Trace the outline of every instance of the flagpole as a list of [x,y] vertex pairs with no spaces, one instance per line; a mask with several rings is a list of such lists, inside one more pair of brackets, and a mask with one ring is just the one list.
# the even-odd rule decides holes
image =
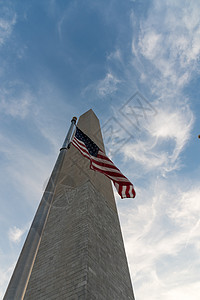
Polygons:
[[73,117],[71,121],[71,125],[68,132],[61,149],[50,178],[33,221],[25,242],[19,258],[12,276],[5,294],[3,300],[11,300],[18,299],[23,300],[29,280],[31,273],[35,260],[40,243],[42,234],[47,220],[54,197],[55,192],[58,179],[63,163],[65,155],[69,146],[74,128],[77,118]]
[[71,125],[69,129],[68,133],[65,139],[61,149],[60,150],[60,151],[64,149],[67,149],[68,148],[70,143],[73,130],[76,123],[77,119],[76,117],[73,117],[71,121]]

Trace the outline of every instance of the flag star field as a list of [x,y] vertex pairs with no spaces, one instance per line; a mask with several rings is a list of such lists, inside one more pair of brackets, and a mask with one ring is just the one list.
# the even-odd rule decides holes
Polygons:
[[[200,293],[200,218],[200,138],[200,91],[199,87],[200,51],[200,2],[195,0],[164,1],[160,0],[101,0],[67,0],[8,0],[0,2],[0,193],[0,299],[3,297],[29,228],[70,125],[73,116],[77,117],[92,108],[100,121],[107,156],[128,180],[133,184],[137,194],[135,198],[126,198],[122,200],[113,186],[136,300],[189,300],[198,300]],[[134,193],[129,185],[129,191],[121,190],[122,195]],[[100,150],[95,148],[99,156]]]

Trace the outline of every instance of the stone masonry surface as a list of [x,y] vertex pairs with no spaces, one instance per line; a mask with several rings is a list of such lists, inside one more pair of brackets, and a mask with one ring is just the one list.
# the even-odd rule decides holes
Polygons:
[[[66,199],[67,187],[65,187],[65,193],[57,195],[58,199],[52,207],[38,253],[25,296],[24,300],[57,299],[67,299],[72,300],[76,299],[101,300],[123,300],[134,299],[129,274],[117,213],[108,206],[103,196],[98,194],[93,185],[88,181],[82,186],[76,189],[72,201],[66,204]],[[71,188],[68,188],[69,195],[72,191]]]

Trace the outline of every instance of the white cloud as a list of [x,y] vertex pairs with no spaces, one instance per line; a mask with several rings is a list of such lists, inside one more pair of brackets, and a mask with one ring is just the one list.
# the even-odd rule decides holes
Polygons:
[[121,81],[115,77],[110,71],[109,73],[107,73],[104,79],[99,81],[97,85],[97,90],[100,96],[105,96],[113,93],[116,92],[118,83]]
[[[177,2],[170,1],[159,3],[158,1],[154,1],[154,5],[150,11],[147,19],[143,22],[141,22],[141,30],[139,38],[139,44],[137,50],[141,52],[145,58],[149,60],[160,73],[161,76],[170,84],[177,89],[180,88],[189,81],[192,71],[198,68],[199,63],[198,61],[200,54],[200,22],[198,14],[200,7],[199,2],[195,1],[175,1]],[[134,54],[135,52],[135,42],[134,44]]]
[[148,141],[138,141],[137,143],[133,143],[133,144],[130,143],[124,146],[122,150],[126,158],[130,159],[134,159],[136,163],[142,164],[145,168],[150,169],[154,169],[160,166],[165,165],[167,158],[166,153],[156,153],[155,151],[151,150],[152,144]]
[[[152,60],[153,59],[157,58],[158,55],[162,44],[162,38],[161,34],[154,32],[156,31],[150,30],[146,32],[145,32],[144,36],[140,37],[140,39],[139,46],[140,46],[142,50],[142,54],[147,57],[147,58]],[[132,46],[133,48],[133,45]]]
[[15,226],[11,228],[10,227],[8,234],[9,240],[12,242],[16,243],[20,242],[22,237],[25,232],[26,232],[27,228],[23,228],[23,229],[18,228]]
[[141,129],[143,134],[123,146],[121,150],[127,160],[134,159],[135,164],[140,164],[144,169],[140,170],[142,174],[145,168],[148,171],[155,171],[163,175],[167,172],[177,169],[180,166],[179,161],[180,154],[183,150],[190,137],[190,134],[194,118],[190,108],[185,106],[182,111],[166,105],[159,104],[157,108],[157,115],[148,118],[148,122],[144,123]]
[[[190,299],[191,300],[197,300],[199,299],[200,287],[199,283],[196,279],[196,282],[192,283],[185,283],[179,284],[175,283],[176,282],[179,275],[178,273],[174,274],[173,278],[174,280],[174,284],[173,284],[169,286],[167,283],[167,279],[173,275],[171,273],[168,278],[166,277],[166,282],[159,280],[158,276],[150,270],[149,269],[150,272],[151,282],[147,281],[147,282],[142,284],[138,291],[139,296],[138,298],[136,293],[136,296],[138,300],[148,299],[151,300],[160,300],[162,297],[162,300],[178,300],[176,299],[186,300]],[[148,292],[151,291],[151,293]]]
[[190,136],[190,132],[192,127],[194,118],[192,113],[189,107],[184,107],[184,110],[177,110],[172,108],[168,109],[166,108],[158,110],[158,114],[154,117],[149,125],[149,131],[153,138],[154,136],[157,142],[164,139],[167,140],[173,140],[175,144],[173,151],[169,157],[169,158],[173,164],[183,149]]
[[[111,71],[108,71],[104,78],[86,86],[82,92],[82,95],[84,95],[89,92],[94,91],[99,97],[103,98],[107,96],[116,92],[118,88],[118,86],[121,82],[121,80],[116,77]],[[111,54],[110,55],[110,59],[108,56],[108,60],[113,60],[113,55],[115,56],[116,55],[114,54],[119,55],[115,53]],[[117,58],[118,61],[121,58]],[[114,58],[115,61],[117,59],[115,58]]]
[[176,203],[176,207],[172,206],[169,210],[168,215],[173,221],[174,222],[184,230],[185,230],[189,229],[187,241],[187,244],[194,241],[192,240],[198,238],[199,238],[200,226],[200,202],[198,201],[200,193],[200,188],[196,187],[184,193],[179,192],[178,199],[177,197]]
[[175,300],[179,299],[186,300],[190,299],[191,300],[198,300],[200,293],[200,285],[198,281],[197,282],[186,284],[184,284],[180,286],[174,286],[171,290],[163,292],[163,300]]

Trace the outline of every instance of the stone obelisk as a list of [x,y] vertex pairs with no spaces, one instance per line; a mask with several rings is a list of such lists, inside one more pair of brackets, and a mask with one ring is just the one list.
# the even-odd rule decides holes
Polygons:
[[[134,300],[134,298],[118,216],[117,210],[110,180],[103,174],[90,170],[89,161],[81,155],[77,149],[72,146],[70,148],[61,150],[62,154],[58,161],[59,171],[56,175],[52,173],[49,184],[54,187],[50,202],[43,200],[48,208],[46,212],[44,228],[39,232],[37,240],[38,246],[34,248],[31,263],[31,269],[22,276],[26,279],[23,284],[18,280],[20,273],[27,266],[22,263],[31,259],[22,260],[23,252],[27,251],[25,245],[21,253],[21,264],[17,264],[15,270],[16,275],[13,274],[4,299],[9,300],[21,299],[28,300],[51,300],[55,299],[84,300]],[[89,110],[79,118],[78,127],[87,135],[103,150],[104,148],[99,122],[93,111]],[[17,294],[16,290],[19,284],[24,285],[24,291]],[[40,218],[41,214],[37,212],[35,218]],[[49,191],[47,185],[46,196]]]

